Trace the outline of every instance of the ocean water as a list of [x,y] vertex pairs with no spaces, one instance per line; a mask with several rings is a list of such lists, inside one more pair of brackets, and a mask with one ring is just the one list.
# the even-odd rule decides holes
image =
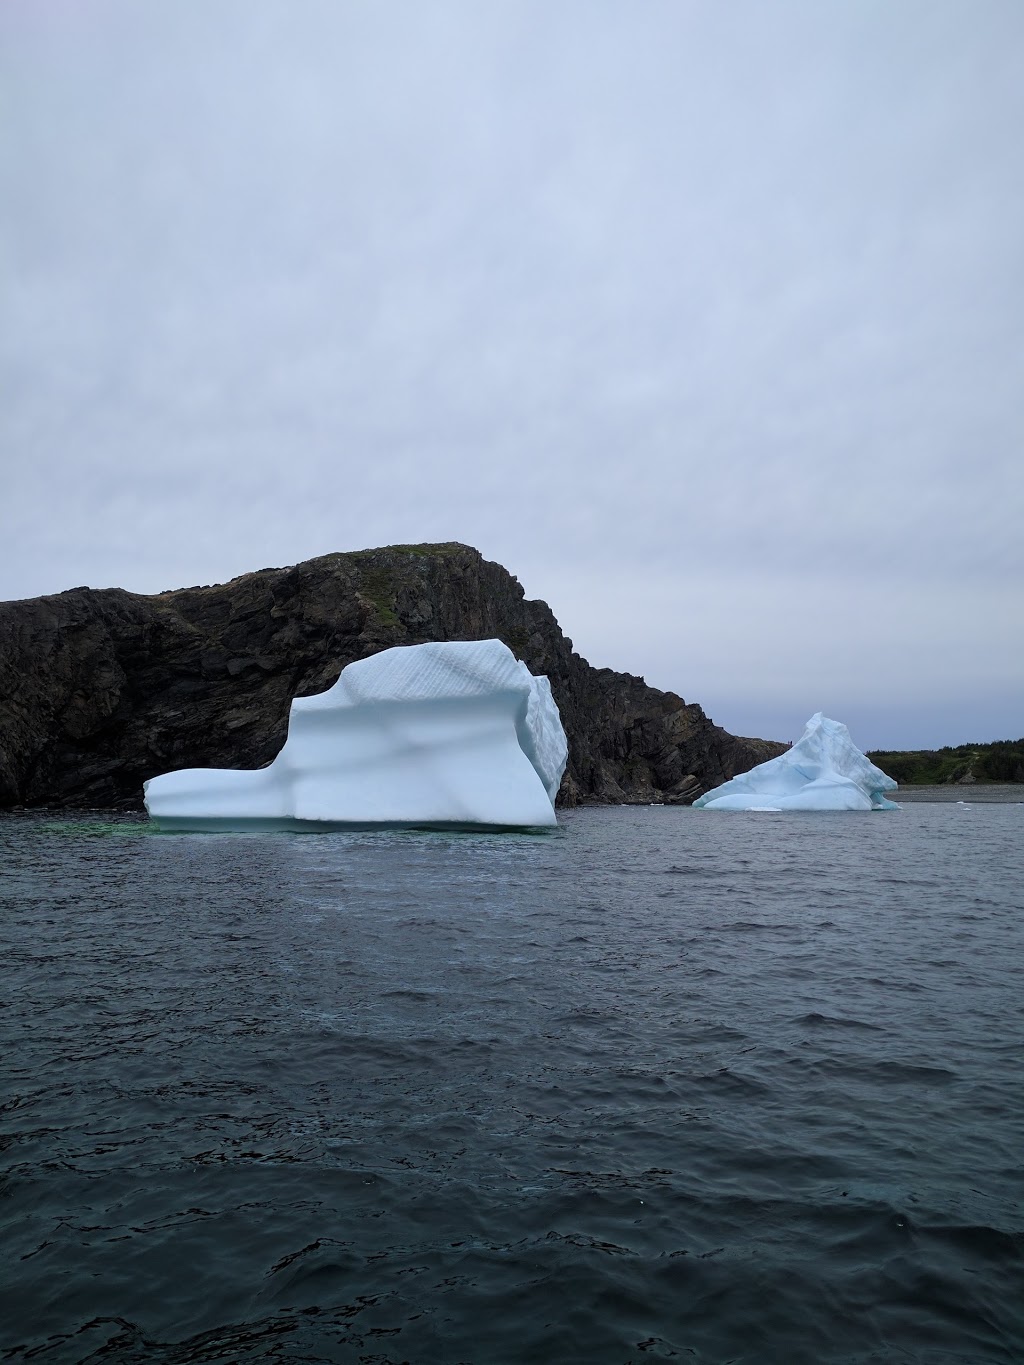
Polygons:
[[443,1362],[746,1362],[971,1364],[1024,1361],[1024,805],[941,803],[872,815],[728,814],[676,809],[579,809],[547,836],[404,833],[256,836],[155,834],[142,819],[24,815],[0,819],[2,990],[0,994],[0,1360],[51,1362]]

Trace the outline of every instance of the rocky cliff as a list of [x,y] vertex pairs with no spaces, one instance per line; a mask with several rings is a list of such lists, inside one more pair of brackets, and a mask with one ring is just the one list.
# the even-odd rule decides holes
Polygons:
[[534,673],[549,676],[569,741],[569,761],[559,802],[689,802],[707,789],[783,750],[782,744],[733,737],[709,721],[699,706],[647,686],[641,678],[592,667],[574,652],[545,602],[526,600],[517,579],[470,547],[452,544],[405,546],[324,556],[292,567],[249,573],[222,585],[187,588],[145,597],[118,589],[75,588],[58,595],[0,604],[0,807],[43,805],[123,809],[141,806],[143,780],[160,772],[191,766],[254,768],[270,762],[285,740],[290,700],[329,688],[344,665],[390,646],[436,640],[501,638]]

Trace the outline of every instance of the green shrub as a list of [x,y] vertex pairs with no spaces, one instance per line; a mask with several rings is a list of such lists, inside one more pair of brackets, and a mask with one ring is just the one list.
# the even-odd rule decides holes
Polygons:
[[945,747],[936,751],[869,751],[867,758],[902,785],[937,785],[961,781],[969,774],[980,781],[1024,782],[1024,739]]

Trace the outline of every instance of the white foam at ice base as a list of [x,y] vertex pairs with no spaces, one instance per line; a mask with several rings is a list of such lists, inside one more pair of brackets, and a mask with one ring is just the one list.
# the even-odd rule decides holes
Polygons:
[[900,809],[882,793],[897,790],[897,783],[873,764],[853,743],[846,726],[818,712],[809,720],[801,738],[785,753],[760,765],[701,796],[693,805],[698,808],[724,810],[875,810]]
[[260,770],[186,769],[152,778],[145,785],[145,803],[152,821],[166,829],[280,828],[345,826],[538,827],[555,825],[554,801],[567,760],[567,741],[547,678],[533,676],[499,640],[442,642],[392,648],[347,666],[330,690],[292,702],[286,743],[271,765]]

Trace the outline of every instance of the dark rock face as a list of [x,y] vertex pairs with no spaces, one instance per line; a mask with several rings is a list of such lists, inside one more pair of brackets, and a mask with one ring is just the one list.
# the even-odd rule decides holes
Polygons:
[[690,802],[702,792],[784,750],[783,744],[733,737],[709,721],[699,706],[647,686],[640,678],[592,667],[573,652],[546,603],[526,600],[517,579],[470,547],[454,544],[397,547],[324,556],[289,568],[262,570],[219,585],[141,596],[117,589],[76,588],[54,596],[0,604],[0,807],[39,805],[120,809],[141,807],[143,780],[162,772],[192,766],[255,768],[270,762],[284,743],[291,698],[326,690],[346,664],[393,645],[499,637],[536,674],[548,675],[569,741],[569,762],[559,802]]

